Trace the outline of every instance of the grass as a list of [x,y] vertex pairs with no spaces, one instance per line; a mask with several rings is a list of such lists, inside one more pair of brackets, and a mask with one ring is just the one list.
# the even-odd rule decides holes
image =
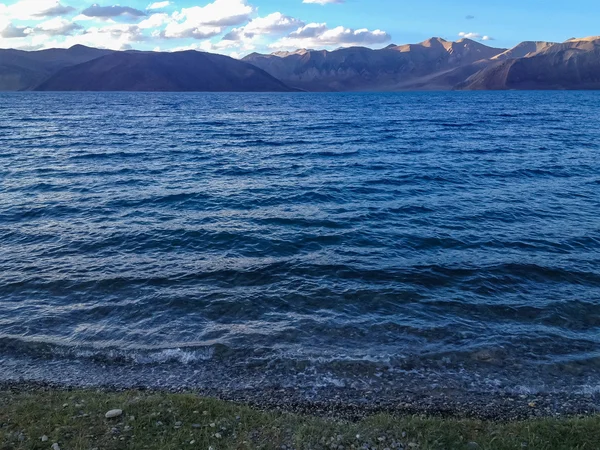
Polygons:
[[[354,423],[282,413],[264,412],[244,406],[188,394],[153,393],[140,391],[111,393],[89,390],[64,391],[58,390],[36,390],[27,392],[0,391],[0,449],[49,449],[57,442],[62,450],[76,450],[147,449],[152,450],[211,449],[381,449],[522,449],[537,450],[574,449],[587,450],[600,449],[600,416],[562,419],[544,419],[507,423],[421,417],[396,417],[389,415],[376,415]],[[115,419],[104,419],[105,412],[114,408],[123,409],[123,415]],[[48,441],[41,441],[42,436],[48,436]]]

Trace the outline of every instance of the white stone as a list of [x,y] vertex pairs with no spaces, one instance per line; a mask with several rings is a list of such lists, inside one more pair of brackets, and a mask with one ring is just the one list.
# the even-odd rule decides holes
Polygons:
[[114,409],[107,412],[106,411],[105,418],[108,418],[106,419],[115,418],[121,416],[123,412],[121,409]]
[[44,442],[48,441],[49,437],[48,439],[48,436],[44,435],[40,438],[42,442]]
[[51,447],[52,450],[60,450],[60,447],[58,443],[53,443]]

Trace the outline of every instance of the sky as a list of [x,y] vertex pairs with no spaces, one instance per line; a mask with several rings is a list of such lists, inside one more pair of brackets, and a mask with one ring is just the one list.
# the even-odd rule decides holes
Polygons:
[[600,35],[600,2],[596,0],[565,1],[561,0],[506,0],[495,2],[476,0],[232,0],[123,0],[119,3],[107,0],[99,4],[77,0],[5,0],[0,6],[0,48],[15,48],[33,50],[81,44],[99,48],[174,51],[193,49],[241,57],[252,52],[270,53],[277,51],[291,51],[299,48],[328,49],[351,46],[383,47],[390,44],[418,43],[432,37],[454,40],[467,37],[495,47],[509,48],[525,40],[535,40],[561,42],[570,38]]

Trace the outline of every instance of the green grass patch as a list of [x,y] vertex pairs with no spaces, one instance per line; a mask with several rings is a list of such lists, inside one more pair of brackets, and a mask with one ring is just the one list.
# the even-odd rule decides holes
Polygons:
[[[177,394],[136,391],[113,393],[89,390],[64,391],[58,390],[36,390],[23,392],[0,391],[0,449],[51,449],[56,442],[62,450],[76,450],[147,449],[151,450],[214,449],[338,449],[470,449],[589,450],[600,449],[600,417],[543,419],[506,423],[420,417],[371,416],[357,423],[291,414],[260,411],[244,406],[189,394]],[[123,414],[119,418],[105,419],[105,413],[110,409],[123,409]]]

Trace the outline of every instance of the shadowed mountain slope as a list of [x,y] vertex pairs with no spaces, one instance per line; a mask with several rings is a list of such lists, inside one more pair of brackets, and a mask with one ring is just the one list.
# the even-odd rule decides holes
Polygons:
[[473,75],[457,86],[462,89],[479,90],[528,89],[600,89],[600,38],[594,37],[582,39],[574,39],[558,44],[545,45],[540,49],[523,57],[493,63],[481,71]]
[[284,92],[292,90],[283,83],[262,70],[250,64],[225,56],[194,51],[186,51],[171,53],[143,52],[115,52],[85,63],[62,69],[38,86],[34,90],[49,91],[253,91],[257,92],[278,91]]
[[31,52],[11,49],[0,49],[0,91],[7,91],[30,90],[62,68],[86,62],[108,54],[113,51],[97,49],[78,45],[67,49],[51,49]]

